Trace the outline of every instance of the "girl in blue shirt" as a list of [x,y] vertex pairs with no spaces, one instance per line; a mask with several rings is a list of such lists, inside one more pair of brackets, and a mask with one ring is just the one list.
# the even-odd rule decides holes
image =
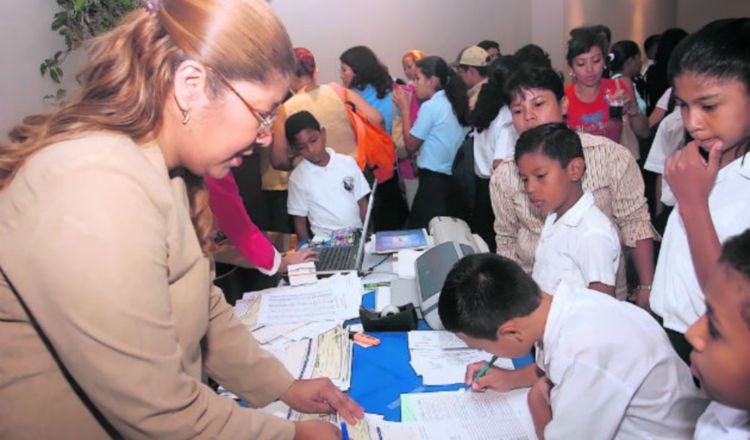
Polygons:
[[405,146],[411,155],[419,152],[417,163],[419,171],[419,185],[408,221],[409,228],[424,228],[434,216],[456,216],[457,196],[451,175],[451,167],[457,151],[468,132],[468,100],[466,84],[441,57],[431,56],[420,60],[417,64],[418,70],[415,82],[415,91],[417,98],[424,101],[413,127],[410,120],[410,106],[411,98],[401,89],[394,91],[394,99],[403,117],[403,129]]
[[[384,127],[387,133],[391,135],[392,119],[394,117],[392,96],[393,88],[393,82],[386,66],[381,63],[373,51],[365,46],[356,46],[347,50],[340,55],[341,67],[341,79],[344,86],[356,92],[370,105],[380,112],[384,120]],[[408,211],[408,207],[399,187],[397,173],[394,177],[379,184],[374,198],[373,217],[375,231],[401,229],[404,225]]]

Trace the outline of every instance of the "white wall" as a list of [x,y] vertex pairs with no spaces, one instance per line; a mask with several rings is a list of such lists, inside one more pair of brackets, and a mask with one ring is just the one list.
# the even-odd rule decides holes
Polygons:
[[393,77],[404,77],[401,65],[401,57],[408,49],[419,49],[429,55],[438,55],[450,62],[454,60],[462,48],[475,44],[484,39],[492,39],[499,42],[503,53],[511,52],[531,41],[531,8],[529,2],[522,0],[375,0],[272,0],[271,4],[286,25],[294,45],[308,48],[315,54],[322,82],[338,81],[340,64],[339,57],[342,52],[355,45],[368,45],[388,67]]
[[[43,60],[64,47],[63,38],[49,30],[53,15],[58,11],[56,2],[48,0],[3,1],[3,12],[0,16],[0,58],[2,65],[0,72],[0,82],[2,89],[0,101],[0,142],[4,143],[6,139],[5,134],[25,116],[34,113],[45,111],[49,106],[42,100],[45,95],[54,93],[57,88],[48,77],[40,77],[39,67]],[[77,71],[76,60],[64,66],[65,74],[65,87],[70,90],[74,84],[73,77]]]
[[677,0],[676,25],[683,28],[688,32],[692,32],[696,31],[704,25],[716,19],[736,17],[750,17],[750,1],[746,0],[714,0],[710,1],[702,0]]

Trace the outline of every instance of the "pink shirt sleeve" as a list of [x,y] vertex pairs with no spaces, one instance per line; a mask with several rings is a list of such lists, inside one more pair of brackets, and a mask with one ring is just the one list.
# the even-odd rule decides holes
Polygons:
[[277,251],[250,218],[245,208],[236,183],[231,172],[221,179],[217,179],[206,176],[205,180],[209,193],[209,205],[216,218],[219,228],[225,233],[229,240],[241,253],[248,261],[264,273],[271,274],[277,272],[280,259]]

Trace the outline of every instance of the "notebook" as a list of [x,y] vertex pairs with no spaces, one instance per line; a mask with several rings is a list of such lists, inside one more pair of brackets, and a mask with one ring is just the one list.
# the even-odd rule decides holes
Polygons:
[[370,223],[374,201],[374,197],[377,186],[377,181],[375,181],[369,196],[368,205],[362,229],[353,232],[354,236],[350,239],[346,239],[347,234],[353,233],[349,229],[342,231],[334,231],[333,235],[332,245],[329,247],[320,248],[318,258],[316,265],[317,273],[322,275],[353,271],[362,272],[362,265],[364,260],[365,244],[367,240],[367,233]]
[[409,249],[425,249],[429,244],[426,231],[423,227],[422,229],[417,229],[390,231],[381,231],[376,233],[375,242],[375,253],[379,254],[394,253],[400,250]]

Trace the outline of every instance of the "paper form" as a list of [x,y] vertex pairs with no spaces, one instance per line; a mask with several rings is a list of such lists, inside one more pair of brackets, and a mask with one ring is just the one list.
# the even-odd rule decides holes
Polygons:
[[454,334],[448,331],[441,330],[439,331],[412,331],[408,332],[408,346],[410,350],[417,349],[437,349],[441,350],[448,349],[467,349],[468,347],[465,343]]
[[489,391],[482,393],[462,392],[464,391],[409,394],[401,395],[402,422],[422,422],[421,430],[429,439],[475,440],[513,439],[520,440],[536,438],[526,400],[528,388],[504,393]]
[[353,274],[335,275],[327,279],[311,285],[270,289],[260,292],[260,303],[257,320],[257,325],[274,325],[298,322],[339,321],[357,317],[363,291],[360,278]]

